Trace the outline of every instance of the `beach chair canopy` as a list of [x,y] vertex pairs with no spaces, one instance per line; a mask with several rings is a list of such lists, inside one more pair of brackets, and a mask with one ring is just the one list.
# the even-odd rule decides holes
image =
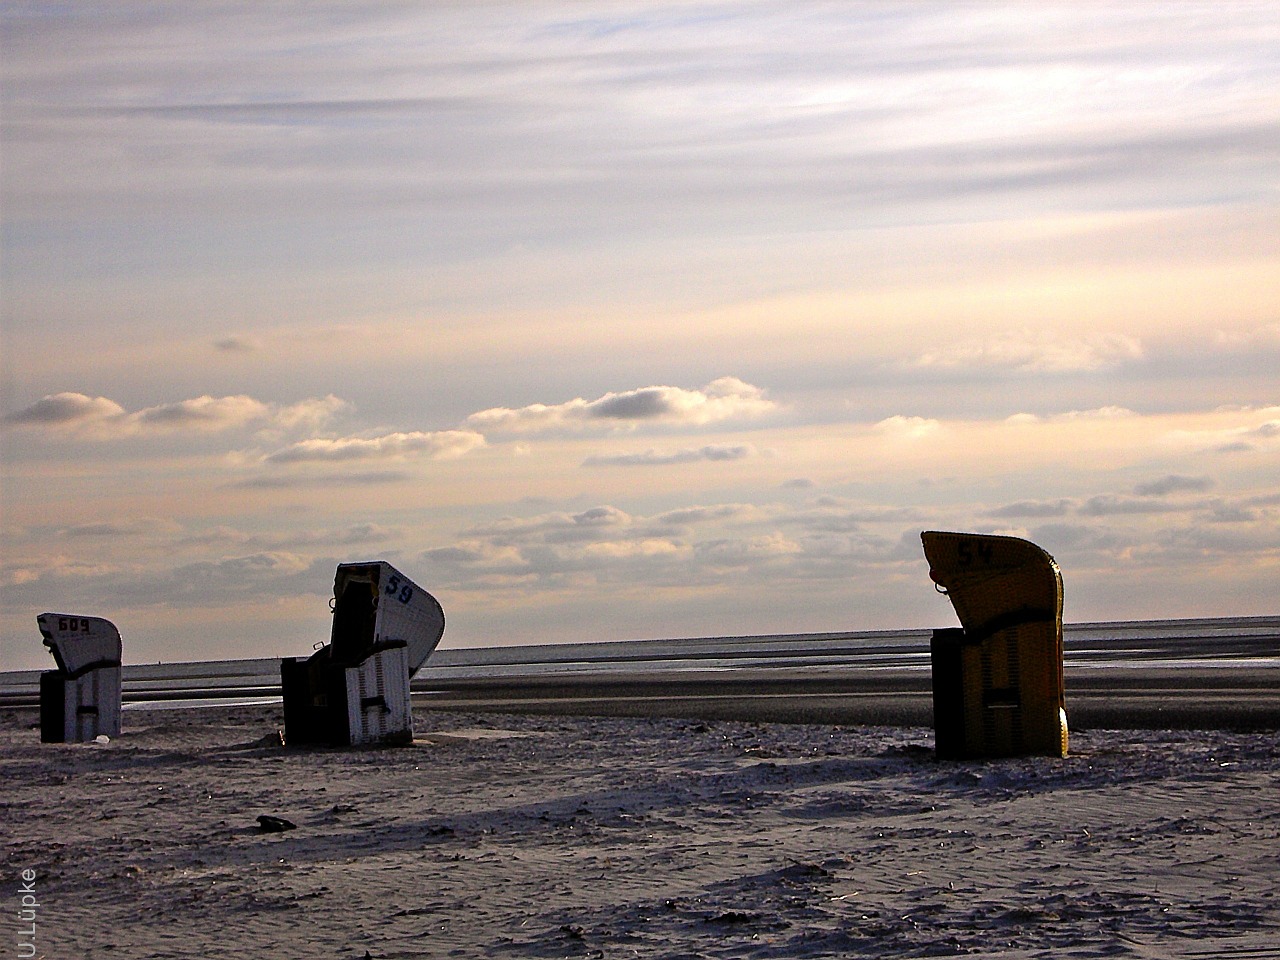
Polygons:
[[119,631],[111,621],[97,617],[52,613],[44,613],[36,617],[43,642],[50,650],[62,672],[72,679],[88,670],[122,665],[122,644]]

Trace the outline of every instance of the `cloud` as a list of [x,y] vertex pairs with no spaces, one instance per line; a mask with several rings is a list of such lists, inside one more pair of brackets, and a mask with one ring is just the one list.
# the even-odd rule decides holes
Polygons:
[[1066,498],[1046,501],[1030,500],[1020,501],[988,510],[986,515],[995,518],[1036,518],[1065,516],[1073,505],[1073,501]]
[[372,470],[361,472],[344,472],[338,475],[297,474],[283,475],[278,474],[256,476],[237,481],[229,486],[234,488],[267,490],[282,489],[302,489],[336,487],[347,487],[356,485],[377,486],[403,482],[411,478],[413,474],[404,470]]
[[269,405],[250,397],[241,395],[216,398],[206,395],[197,398],[146,408],[128,416],[129,424],[144,430],[177,431],[183,430],[218,431],[240,427],[254,422],[267,420],[273,411]]
[[[682,591],[722,588],[728,579],[741,584],[758,582],[761,589],[774,589],[783,577],[789,582],[848,583],[852,562],[861,565],[919,563],[918,526],[912,525],[907,536],[900,525],[905,512],[893,506],[830,504],[820,517],[810,508],[798,510],[782,504],[723,503],[691,506],[650,515],[637,515],[608,504],[577,513],[546,513],[525,518],[509,517],[464,531],[457,541],[428,550],[422,557],[437,565],[439,579],[461,590],[483,590],[491,587],[520,592],[588,595],[602,584]],[[839,521],[855,514],[868,522],[893,523],[891,536],[864,532],[859,524]]]
[[1130,549],[1133,543],[1133,537],[1119,535],[1115,526],[1109,523],[1100,528],[1086,523],[1050,523],[1035,527],[1030,532],[1030,540],[1044,547],[1056,556],[1062,551],[1068,550],[1106,555]]
[[304,576],[315,572],[315,561],[307,556],[286,550],[269,550],[246,555],[191,563],[173,570],[161,595],[167,601],[177,597],[189,602],[195,602],[199,598],[269,595],[278,588],[279,581],[288,580],[296,590],[304,583],[313,590],[319,587],[312,578]]
[[1210,522],[1217,523],[1254,523],[1264,518],[1260,511],[1236,503],[1218,502],[1211,505],[1209,517]]
[[969,342],[923,354],[915,362],[916,367],[950,369],[954,368],[997,369],[1033,373],[1069,373],[1105,370],[1142,358],[1144,353],[1141,342],[1136,338],[1116,333],[1104,333],[1077,339],[1057,339],[1027,332],[979,342]]
[[350,409],[348,402],[331,394],[321,398],[311,398],[278,408],[273,419],[275,425],[285,430],[292,430],[300,427],[314,429],[320,428],[331,421],[337,415]]
[[1185,510],[1186,506],[1182,504],[1173,505],[1149,496],[1131,497],[1119,495],[1106,494],[1091,497],[1082,504],[1079,513],[1090,516],[1175,512]]
[[49,427],[58,428],[82,426],[86,424],[119,419],[125,415],[124,409],[118,404],[104,397],[93,398],[83,394],[71,392],[64,392],[47,396],[28,407],[4,417],[4,422],[22,427]]
[[1133,418],[1138,416],[1137,412],[1124,407],[1112,405],[1102,407],[1069,411],[1055,416],[1054,419],[1067,421],[1076,420],[1112,420]]
[[1280,322],[1244,330],[1215,330],[1213,337],[1215,346],[1233,351],[1242,351],[1259,352],[1273,350],[1280,347]]
[[525,572],[528,564],[518,547],[476,538],[465,538],[449,546],[431,549],[423,552],[422,556],[425,560],[444,566],[489,572],[496,571],[519,574]]
[[892,437],[910,440],[918,440],[935,433],[941,429],[939,420],[910,416],[896,415],[882,420],[875,424],[873,429],[877,432]]
[[1167,475],[1167,476],[1135,486],[1134,493],[1139,496],[1148,497],[1160,497],[1179,492],[1203,492],[1213,487],[1213,480],[1206,476],[1195,477],[1179,475]]
[[[88,608],[104,606],[111,609],[171,608],[175,604],[188,609],[229,603],[243,609],[244,603],[278,604],[282,599],[321,594],[331,588],[333,565],[329,559],[319,560],[286,550],[265,550],[242,555],[224,556],[175,565],[171,556],[140,577],[138,563],[110,563],[78,557],[53,556],[18,568],[7,568],[3,578],[13,587],[21,589],[24,603],[57,603],[57,598],[74,592]],[[195,656],[199,651],[188,651],[187,656]]]
[[1273,523],[1258,523],[1247,525],[1236,523],[1227,524],[1212,522],[1217,518],[1210,518],[1210,523],[1203,525],[1192,525],[1165,531],[1160,541],[1173,555],[1185,557],[1194,561],[1203,561],[1206,556],[1236,556],[1252,554],[1271,558],[1270,568],[1274,571],[1274,562],[1280,555],[1280,527]]
[[668,511],[653,517],[654,522],[665,525],[687,526],[712,522],[730,520],[756,519],[763,515],[763,511],[754,504],[731,503],[711,506],[695,506]]
[[1260,415],[1269,418],[1256,423],[1216,429],[1188,430],[1179,430],[1170,433],[1170,439],[1178,443],[1222,453],[1249,452],[1274,446],[1280,438],[1280,418],[1276,418],[1280,408],[1272,406],[1256,410],[1248,408],[1223,411],[1249,418]]
[[472,431],[451,430],[435,432],[398,432],[370,438],[349,437],[345,438],[315,438],[299,441],[267,456],[266,463],[287,464],[310,462],[347,462],[409,457],[421,455],[429,459],[454,459],[485,445],[484,436]]
[[604,581],[630,586],[642,570],[653,586],[673,580],[692,555],[693,547],[652,520],[635,517],[609,504],[576,513],[553,513],[524,518],[507,518],[466,531],[457,542],[423,552],[423,559],[435,565],[434,577],[459,589],[582,590]]
[[1097,408],[1067,411],[1046,417],[1028,413],[1019,413],[1007,417],[1004,422],[1011,426],[1030,425],[1048,422],[1065,422],[1097,420],[1101,421],[1133,418],[1139,416],[1135,411],[1121,406],[1109,405]]
[[661,452],[651,449],[640,453],[592,456],[583,461],[583,466],[654,466],[682,464],[704,461],[721,462],[740,460],[757,455],[756,449],[750,444],[729,445],[717,444],[666,452]]
[[[522,518],[509,517],[466,530],[456,543],[428,550],[422,556],[448,570],[451,581],[463,589],[493,582],[485,578],[501,574],[507,586],[557,583],[565,589],[571,585],[560,578],[572,577],[577,587],[602,581],[625,582],[638,565],[659,583],[678,583],[689,578],[688,565],[700,548],[685,536],[695,527],[721,528],[758,519],[762,513],[753,506],[742,504],[695,506],[643,518],[606,503],[577,513],[557,512]],[[751,542],[737,550],[738,559],[776,554],[777,534],[747,537]],[[734,551],[728,545],[737,538],[719,538],[713,551],[724,558]]]
[[259,341],[255,338],[239,335],[234,335],[215,340],[213,346],[219,351],[229,353],[248,353],[257,351],[260,347]]
[[287,430],[302,427],[316,428],[347,407],[347,403],[336,397],[311,398],[284,406],[267,403],[246,395],[215,397],[207,395],[148,407],[129,413],[119,404],[105,397],[90,397],[82,393],[65,392],[47,396],[28,407],[5,417],[4,422],[13,426],[104,441],[133,437],[181,433],[215,433],[253,426],[269,429]]
[[776,407],[759,388],[733,377],[723,377],[698,390],[667,386],[653,386],[617,393],[609,393],[591,401],[579,398],[558,405],[534,404],[515,409],[499,407],[480,411],[468,417],[467,424],[483,432],[523,433],[592,426],[628,428],[644,423],[699,426],[732,419],[758,417],[773,411]]
[[298,531],[294,531],[284,535],[265,538],[254,538],[265,542],[270,549],[297,549],[318,545],[325,547],[338,547],[363,545],[388,541],[398,537],[402,532],[397,528],[392,528],[372,523],[358,523],[344,528]]
[[59,535],[71,538],[132,538],[142,536],[169,535],[181,532],[182,526],[172,520],[152,517],[135,518],[94,522],[76,525],[58,530]]
[[5,561],[0,579],[0,584],[11,587],[23,587],[34,589],[44,584],[53,583],[72,585],[73,589],[80,588],[87,582],[116,575],[122,570],[120,565],[92,557],[86,557],[83,551],[73,556],[58,554],[26,562]]
[[669,540],[653,537],[621,541],[602,542],[590,544],[584,550],[585,559],[603,559],[614,560],[638,558],[671,558],[688,556],[689,546]]
[[843,537],[853,534],[860,534],[865,524],[900,523],[918,519],[918,511],[910,507],[898,506],[880,506],[855,503],[833,497],[821,497],[811,506],[777,517],[784,522],[793,522],[805,530],[825,537],[831,534],[837,534]]
[[558,543],[597,539],[613,536],[618,529],[631,527],[633,520],[630,514],[611,505],[601,505],[575,514],[559,512],[539,515],[528,518],[505,518],[467,530],[468,536],[490,538],[499,543]]
[[720,539],[702,542],[696,545],[696,555],[698,560],[716,567],[745,565],[753,562],[794,556],[803,552],[801,544],[779,532],[774,532],[746,538]]

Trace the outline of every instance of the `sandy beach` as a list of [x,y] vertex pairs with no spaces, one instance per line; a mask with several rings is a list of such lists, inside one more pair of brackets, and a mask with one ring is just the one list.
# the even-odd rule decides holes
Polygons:
[[[124,733],[106,745],[41,745],[32,710],[6,710],[0,730],[4,847],[11,906],[19,906],[22,877],[33,876],[37,956],[157,958],[663,957],[699,958],[983,955],[1009,957],[1280,957],[1280,747],[1274,733],[1091,730],[1076,734],[1070,758],[939,763],[929,728],[859,727],[643,717],[542,716],[419,710],[412,747],[360,750],[283,748],[278,707],[229,707],[126,712]],[[296,828],[268,833],[257,821],[263,815],[285,818]]]

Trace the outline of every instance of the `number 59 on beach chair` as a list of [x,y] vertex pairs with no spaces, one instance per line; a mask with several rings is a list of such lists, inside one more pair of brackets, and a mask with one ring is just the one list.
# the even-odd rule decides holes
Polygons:
[[1063,676],[1062,619],[1063,592],[1059,567],[1050,555],[1031,542],[1014,537],[946,532],[923,532],[922,543],[936,589],[948,596],[963,627],[935,630],[931,644],[936,750],[942,759],[1025,755],[1066,756],[1068,743]]

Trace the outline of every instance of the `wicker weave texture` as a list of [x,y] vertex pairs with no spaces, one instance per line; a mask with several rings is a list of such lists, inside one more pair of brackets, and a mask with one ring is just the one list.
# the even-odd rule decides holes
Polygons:
[[940,590],[947,594],[971,643],[963,655],[965,742],[970,754],[986,756],[1030,754],[1065,756],[1067,747],[1062,659],[1062,579],[1056,561],[1038,546],[1019,538],[967,533],[923,532],[922,541],[931,576]]

